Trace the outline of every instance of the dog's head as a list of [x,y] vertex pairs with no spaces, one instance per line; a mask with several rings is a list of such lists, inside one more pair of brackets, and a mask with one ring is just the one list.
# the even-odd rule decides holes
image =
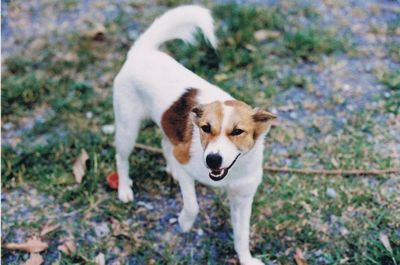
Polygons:
[[200,129],[200,138],[204,153],[203,157],[205,165],[209,168],[209,174],[210,178],[216,181],[223,179],[227,174],[229,170],[240,156],[245,154],[252,149],[259,138],[264,136],[270,127],[271,121],[277,118],[274,114],[258,109],[253,109],[245,103],[237,100],[231,100],[223,102],[217,101],[208,104],[195,106],[192,110],[192,116],[194,124]]

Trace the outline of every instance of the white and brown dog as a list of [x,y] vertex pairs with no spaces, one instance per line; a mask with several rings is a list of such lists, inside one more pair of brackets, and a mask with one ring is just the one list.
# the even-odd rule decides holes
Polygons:
[[234,232],[234,245],[242,264],[263,264],[260,260],[252,257],[249,250],[249,230],[251,210],[254,195],[262,179],[263,145],[265,136],[275,115],[259,109],[254,109],[196,75],[159,49],[162,44],[173,39],[180,39],[187,42],[193,42],[195,33],[198,27],[212,46],[216,47],[213,23],[209,10],[198,6],[182,6],[169,11],[155,21],[140,37],[132,47],[122,68],[114,81],[114,107],[116,123],[116,158],[119,177],[118,198],[124,202],[133,201],[131,182],[128,173],[129,169],[128,158],[133,148],[143,119],[150,118],[161,128],[164,134],[162,145],[167,164],[167,169],[179,183],[183,197],[183,209],[179,216],[179,223],[183,231],[190,231],[199,210],[195,192],[195,181],[216,187],[226,188],[229,196],[232,224]]

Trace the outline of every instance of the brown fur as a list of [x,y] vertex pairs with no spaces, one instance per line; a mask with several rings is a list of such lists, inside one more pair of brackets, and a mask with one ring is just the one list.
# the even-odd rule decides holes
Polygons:
[[190,119],[190,112],[197,103],[196,98],[198,92],[197,89],[190,88],[177,100],[166,110],[162,117],[161,121],[161,125],[163,130],[165,134],[174,146],[173,153],[176,159],[182,164],[186,164],[190,159],[190,146],[192,138],[192,134],[193,126]]
[[[206,105],[200,105],[196,107],[193,111],[196,115],[195,120],[196,125],[200,128],[200,139],[203,147],[204,148],[214,139],[220,135],[221,131],[221,127],[223,116],[223,111],[221,102],[216,101]],[[208,124],[211,126],[211,133],[205,133],[201,128],[203,126]]]

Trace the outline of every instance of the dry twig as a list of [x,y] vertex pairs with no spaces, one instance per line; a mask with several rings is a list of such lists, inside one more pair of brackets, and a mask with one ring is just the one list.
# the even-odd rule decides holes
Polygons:
[[[290,168],[282,167],[284,168],[269,166],[263,166],[264,171],[279,173],[293,173],[307,175],[317,175],[346,176],[353,175],[360,176],[377,175],[396,174],[400,174],[400,168],[390,168],[379,170],[380,169],[364,170],[355,169],[347,170],[326,170],[304,169],[300,169]],[[163,153],[162,149],[141,144],[135,144],[135,148],[141,149],[149,152],[162,155]]]

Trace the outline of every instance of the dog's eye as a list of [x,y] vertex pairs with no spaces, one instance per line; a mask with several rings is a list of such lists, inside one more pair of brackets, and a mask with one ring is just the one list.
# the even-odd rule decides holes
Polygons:
[[211,126],[208,124],[201,126],[201,129],[206,133],[210,133],[211,131]]
[[232,136],[236,136],[241,135],[244,131],[240,129],[234,129],[231,133]]

